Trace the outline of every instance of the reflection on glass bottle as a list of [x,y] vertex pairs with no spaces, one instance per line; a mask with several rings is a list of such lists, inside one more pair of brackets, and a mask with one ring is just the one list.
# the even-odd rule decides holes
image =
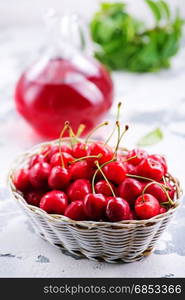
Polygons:
[[[15,99],[16,107],[19,112],[33,127],[42,136],[49,139],[58,137],[65,121],[69,120],[75,131],[82,122],[85,126],[84,134],[90,131],[103,118],[105,114],[111,107],[113,99],[113,83],[109,73],[102,64],[101,64],[92,57],[90,52],[92,46],[85,27],[81,25],[78,17],[74,15],[63,15],[65,16],[56,18],[52,24],[50,32],[51,40],[51,45],[46,53],[42,55],[41,59],[32,65],[22,74],[17,83],[15,91]],[[55,29],[58,28],[60,32]]]

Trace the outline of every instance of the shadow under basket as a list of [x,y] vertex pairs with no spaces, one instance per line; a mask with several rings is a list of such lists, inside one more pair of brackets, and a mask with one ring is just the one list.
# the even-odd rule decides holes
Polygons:
[[[17,190],[16,189],[12,181],[12,177],[15,171],[22,167],[26,167],[30,158],[36,153],[42,150],[44,146],[51,144],[53,145],[58,143],[58,139],[49,143],[43,143],[35,146],[26,153],[23,154],[17,159],[9,173],[8,181],[9,187],[17,203],[25,214],[27,215],[36,232],[43,238],[51,243],[51,244],[69,252],[74,256],[79,257],[85,257],[92,260],[99,261],[105,261],[110,263],[127,262],[133,262],[141,259],[149,255],[152,251],[156,242],[167,226],[169,222],[179,206],[182,193],[178,180],[168,174],[168,179],[175,187],[176,192],[175,199],[175,205],[166,212],[156,216],[147,220],[132,220],[117,222],[74,221],[65,216],[47,213],[38,207],[27,204],[23,197],[22,193]],[[64,144],[69,144],[69,138],[62,139]]]

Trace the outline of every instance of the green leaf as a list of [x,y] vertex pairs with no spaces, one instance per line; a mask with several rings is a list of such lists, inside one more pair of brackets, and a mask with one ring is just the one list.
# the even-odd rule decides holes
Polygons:
[[141,138],[139,140],[137,143],[138,146],[142,146],[142,147],[146,146],[150,146],[159,142],[163,139],[163,133],[160,128],[156,128],[156,129],[150,132]]
[[101,2],[101,8],[103,12],[110,14],[115,14],[121,11],[123,11],[126,5],[126,4],[119,2],[111,3],[107,2],[103,2],[102,4]]
[[151,10],[157,22],[158,22],[160,21],[162,17],[159,5],[158,4],[158,3],[152,0],[145,0],[146,4],[147,3]]
[[167,19],[169,20],[171,15],[168,3],[163,0],[160,0],[159,3],[159,4],[161,7],[161,8],[163,11]]
[[99,45],[99,50],[96,51],[95,56],[110,69],[115,70],[127,70],[133,72],[156,72],[162,68],[166,68],[170,66],[170,58],[175,55],[179,49],[180,45],[180,40],[182,37],[184,21],[177,11],[172,20],[170,8],[166,2],[166,0],[145,0],[154,15],[157,24],[152,28],[147,28],[147,24],[137,19],[127,11],[123,2],[103,3],[92,19],[90,24],[90,28],[92,39]]

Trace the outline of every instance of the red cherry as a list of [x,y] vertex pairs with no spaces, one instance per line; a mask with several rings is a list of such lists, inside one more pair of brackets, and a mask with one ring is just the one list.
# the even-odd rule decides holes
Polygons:
[[148,219],[153,217],[159,214],[160,208],[159,201],[153,196],[149,194],[144,194],[142,197],[142,195],[137,198],[135,204],[135,211],[137,215],[140,219]]
[[164,169],[162,165],[157,161],[151,158],[146,158],[148,159],[144,159],[137,167],[137,175],[153,179],[157,181],[160,181],[164,175]]
[[73,164],[69,167],[71,175],[71,178],[74,180],[83,178],[85,179],[89,179],[91,178],[93,174],[92,175],[92,170],[88,163],[84,160],[85,161],[79,161]]
[[136,166],[132,165],[133,164],[127,163],[125,162],[124,164],[126,168],[128,174],[136,175]]
[[130,216],[130,209],[129,205],[126,200],[123,199],[119,197],[109,197],[108,200],[108,202],[106,210],[106,214],[109,220],[110,221],[115,222],[125,220],[129,220]]
[[41,188],[47,186],[47,183],[51,168],[49,164],[45,162],[39,162],[41,163],[36,163],[29,171],[29,179],[33,187],[37,188]]
[[129,220],[137,220],[137,216],[135,212],[135,211],[132,210],[130,211]]
[[[53,145],[55,146],[51,146],[50,150],[47,156],[49,160],[50,160],[53,155],[60,152],[60,150],[59,145]],[[66,152],[64,153],[72,154],[72,149],[67,145],[63,144],[62,146],[61,144],[61,152]]]
[[163,214],[163,213],[167,212],[167,209],[164,207],[160,207],[159,214]]
[[[62,163],[61,154],[58,152],[56,153],[51,157],[50,162],[50,163],[52,167],[60,165],[61,167]],[[68,165],[74,161],[74,159],[69,153],[63,152],[62,151],[62,156],[64,163],[65,168],[67,168]]]
[[59,152],[59,146],[57,145],[53,145],[55,146],[51,146],[50,150],[47,156],[48,156],[49,161],[50,161],[52,156],[57,153]]
[[[89,145],[89,148],[88,155],[94,155],[96,156],[100,154],[102,155],[101,158],[98,159],[100,165],[105,163],[106,162],[110,161],[113,158],[114,154],[112,148],[107,145],[105,145],[101,142],[96,142],[98,143],[93,143]],[[94,160],[96,160],[95,158]]]
[[41,199],[44,194],[44,192],[42,191],[37,190],[35,191],[31,191],[27,193],[24,195],[26,200],[28,204],[35,206],[39,206],[40,202]]
[[70,201],[83,200],[86,195],[90,193],[91,193],[92,190],[90,182],[86,179],[78,179],[75,181],[68,187],[67,192],[68,197]]
[[65,187],[69,184],[70,180],[70,175],[69,171],[65,168],[63,168],[60,166],[55,166],[57,167],[53,167],[50,173],[48,180],[49,187],[52,189],[61,189]]
[[109,185],[110,184],[114,192],[115,190],[115,188],[113,184],[111,183],[108,184],[105,180],[102,180],[98,181],[95,185],[95,192],[98,194],[104,194],[102,195],[109,197],[107,196],[112,196],[112,192]]
[[42,154],[34,154],[36,155],[32,156],[29,162],[28,167],[29,169],[33,167],[36,163],[45,162],[47,162],[47,158]]
[[61,144],[61,152],[64,152],[69,154],[72,155],[72,151],[73,152],[71,148],[67,145],[63,144],[62,146]]
[[167,173],[168,169],[166,160],[163,156],[156,154],[152,155],[149,156],[149,157],[159,162],[163,166],[165,174]]
[[168,193],[171,199],[173,200],[175,196],[175,191],[176,193],[175,187],[173,186],[168,182],[166,182],[165,185],[167,185],[170,189],[169,191],[168,189]]
[[84,157],[88,155],[88,146],[86,144],[82,143],[78,143],[74,145],[72,151],[72,153],[73,157],[78,158]]
[[26,169],[19,169],[21,170],[17,170],[13,176],[13,182],[16,188],[19,190],[23,192],[29,189],[30,185],[29,176],[29,171]]
[[73,220],[80,221],[86,220],[88,219],[84,209],[84,206],[83,201],[78,200],[69,204],[65,211],[65,214],[64,215],[69,218]]
[[[141,149],[134,149],[130,151],[129,151],[126,157],[126,159],[130,159],[129,162],[131,164],[135,166],[139,164],[140,164],[140,162],[144,159],[148,157],[148,155],[146,151]],[[131,158],[135,156],[136,156],[135,158]]]
[[[154,183],[154,184],[148,186],[146,190],[146,193],[149,194],[153,195],[160,203],[165,202],[169,201],[168,200],[166,193],[165,193],[163,188],[157,184]],[[166,185],[172,190],[167,191],[171,199],[173,200],[175,191],[174,192],[174,188],[171,185],[167,183]]]
[[41,154],[45,156],[47,154],[51,151],[52,146],[51,145],[48,145],[44,146],[44,147],[41,152]]
[[103,167],[103,171],[108,180],[109,180],[115,183],[115,184],[119,184],[125,179],[126,175],[126,169],[124,165],[122,163],[115,161],[116,162],[111,162]]
[[45,194],[41,199],[40,204],[40,208],[44,210],[49,213],[60,214],[64,214],[64,212],[68,204],[67,197],[65,193],[61,191],[55,190],[54,190]]
[[89,218],[95,220],[99,220],[104,217],[107,203],[107,201],[104,195],[100,194],[91,194],[93,193],[86,195],[84,199],[84,208],[86,213]]
[[118,193],[120,197],[128,201],[130,205],[131,204],[134,204],[136,198],[140,195],[141,195],[143,187],[141,183],[137,180],[132,178],[127,178],[119,185],[118,189]]

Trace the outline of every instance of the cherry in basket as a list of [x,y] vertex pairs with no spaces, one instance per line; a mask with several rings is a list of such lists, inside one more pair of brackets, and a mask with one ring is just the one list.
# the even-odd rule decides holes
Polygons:
[[[149,219],[158,215],[165,213],[174,206],[176,193],[176,186],[168,172],[168,168],[167,163],[164,157],[158,154],[152,154],[148,153],[144,150],[136,148],[129,150],[123,149],[120,144],[125,133],[128,129],[128,125],[121,130],[118,113],[116,119],[115,125],[110,133],[109,137],[102,141],[94,141],[90,139],[92,134],[99,128],[107,125],[107,122],[102,123],[89,134],[86,139],[80,139],[79,135],[75,135],[71,124],[66,121],[58,140],[47,144],[41,147],[40,151],[35,152],[23,168],[16,171],[13,177],[13,182],[15,187],[24,197],[28,204],[37,206],[48,213],[64,215],[66,217],[78,221],[103,222],[116,222]],[[111,137],[117,132],[118,136],[116,145],[112,147],[108,144]],[[66,141],[63,136],[67,130],[70,137]],[[119,112],[121,104],[118,104],[118,112]],[[83,127],[81,124],[79,132]]]

